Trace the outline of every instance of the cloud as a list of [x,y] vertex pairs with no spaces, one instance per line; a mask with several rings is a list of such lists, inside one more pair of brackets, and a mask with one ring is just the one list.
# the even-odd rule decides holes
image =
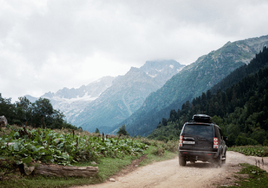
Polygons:
[[79,87],[103,76],[108,75],[115,76],[119,74],[125,74],[131,66],[140,67],[148,60],[161,59],[174,59],[184,64],[189,64],[195,61],[198,57],[223,46],[226,42],[264,35],[268,35],[268,29],[266,25],[268,2],[264,0],[224,1],[208,0],[204,1],[186,0],[163,1],[165,0],[134,1],[118,0],[112,1],[100,0],[96,1],[80,0],[75,1],[61,0],[54,1],[50,0],[0,0],[0,65],[5,71],[0,74],[0,91],[3,97],[11,97],[15,99],[26,94],[40,96],[46,92],[50,91],[54,92],[64,87]]

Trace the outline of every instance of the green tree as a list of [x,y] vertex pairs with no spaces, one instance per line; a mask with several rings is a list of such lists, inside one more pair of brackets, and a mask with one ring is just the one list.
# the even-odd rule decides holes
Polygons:
[[95,133],[100,133],[99,129],[97,128],[96,127]]
[[237,146],[253,145],[257,145],[259,143],[257,141],[251,138],[249,138],[242,136],[239,135],[236,140],[235,143]]
[[52,117],[54,114],[54,112],[53,107],[48,99],[42,98],[40,98],[32,104],[32,112],[33,110],[32,117],[32,123],[38,125],[36,126],[41,127],[42,123],[42,118],[44,118],[46,126],[47,125],[52,124]]
[[266,134],[265,130],[257,128],[257,129],[254,130],[250,137],[251,138],[259,142],[259,144],[263,144],[266,138]]
[[129,135],[126,130],[126,126],[124,125],[123,124],[121,128],[120,126],[118,133],[117,131],[117,134],[128,135]]
[[221,125],[223,121],[221,117],[216,115],[212,117],[212,121],[218,125],[220,126]]
[[16,122],[13,123],[18,124],[24,124],[24,123],[29,121],[31,116],[31,111],[30,107],[31,103],[26,97],[19,97],[19,101],[15,103],[16,111]]
[[14,124],[14,121],[13,121],[16,117],[16,109],[15,105],[11,103],[11,98],[8,99],[2,98],[1,92],[0,94],[0,115],[4,115],[7,119],[9,124]]
[[162,124],[163,126],[167,126],[167,119],[166,118],[162,118]]

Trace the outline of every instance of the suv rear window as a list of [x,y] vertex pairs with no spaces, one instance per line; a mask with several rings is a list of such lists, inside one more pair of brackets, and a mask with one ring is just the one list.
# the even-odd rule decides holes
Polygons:
[[198,136],[204,138],[209,138],[213,137],[213,131],[212,126],[206,125],[201,125],[187,124],[189,125],[185,125],[184,130],[184,135]]

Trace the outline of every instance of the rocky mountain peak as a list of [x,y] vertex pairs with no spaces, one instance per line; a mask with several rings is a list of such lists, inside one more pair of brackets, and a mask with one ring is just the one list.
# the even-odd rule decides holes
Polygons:
[[155,61],[146,61],[146,62],[140,69],[146,73],[149,76],[153,78],[157,81],[160,86],[164,85],[167,80],[168,80],[174,75],[181,71],[184,66],[185,65],[182,65],[176,61],[174,60],[157,60]]

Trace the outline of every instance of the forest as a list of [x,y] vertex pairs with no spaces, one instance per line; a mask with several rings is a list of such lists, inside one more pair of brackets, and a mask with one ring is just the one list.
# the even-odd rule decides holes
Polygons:
[[222,81],[206,92],[190,101],[185,102],[179,110],[170,110],[170,115],[168,119],[162,118],[157,127],[147,138],[169,141],[168,140],[178,139],[181,130],[185,122],[191,120],[194,114],[207,114],[211,116],[214,122],[220,126],[224,135],[228,137],[227,145],[231,146],[235,145],[239,146],[244,145],[255,145],[259,144],[264,145],[268,145],[268,65],[268,50],[265,46],[262,51],[247,65],[242,66],[233,72]]
[[33,103],[32,103],[25,97],[19,97],[19,101],[14,103],[11,102],[11,99],[6,99],[2,97],[0,92],[0,115],[4,115],[8,120],[8,124],[12,125],[15,124],[20,126],[28,125],[34,127],[44,127],[54,129],[58,129],[63,127],[66,128],[76,129],[78,128],[68,123],[64,119],[64,114],[58,110],[53,109],[53,107],[49,100],[44,98],[40,98]]

